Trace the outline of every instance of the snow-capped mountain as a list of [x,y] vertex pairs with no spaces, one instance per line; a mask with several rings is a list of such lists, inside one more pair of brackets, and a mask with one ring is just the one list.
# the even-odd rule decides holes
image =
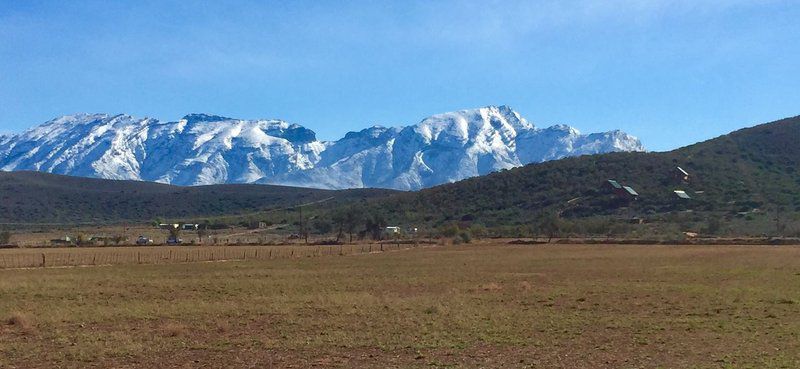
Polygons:
[[488,107],[434,115],[413,126],[390,128],[376,126],[347,134],[339,141],[327,142],[317,140],[314,132],[304,127],[279,120],[242,120],[202,114],[191,114],[176,122],[163,122],[150,118],[139,119],[127,115],[83,114],[60,117],[20,134],[0,138],[0,171],[31,170],[78,176],[153,181],[182,185],[199,185],[225,183],[262,183],[324,188],[346,188],[377,187],[414,190],[527,164],[577,155],[619,151],[644,151],[638,139],[619,131],[584,135],[573,128],[562,125],[539,129],[508,107]]

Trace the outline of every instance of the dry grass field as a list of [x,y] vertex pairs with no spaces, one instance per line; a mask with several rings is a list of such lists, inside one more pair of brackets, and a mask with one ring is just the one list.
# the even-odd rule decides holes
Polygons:
[[0,270],[0,368],[57,367],[186,367],[287,368],[324,367],[350,367],[678,368],[800,368],[800,248],[785,246],[518,246],[479,244],[341,256],[204,263]]
[[0,269],[79,266],[99,266],[129,264],[158,264],[224,261],[266,260],[282,258],[296,258],[359,254],[384,251],[391,251],[414,247],[414,244],[388,244],[379,244],[318,245],[245,246],[135,246],[113,247],[73,247],[51,248],[22,248],[0,249]]

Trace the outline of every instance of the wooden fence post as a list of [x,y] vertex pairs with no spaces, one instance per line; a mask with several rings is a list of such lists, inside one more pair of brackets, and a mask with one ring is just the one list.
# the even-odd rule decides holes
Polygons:
[[42,262],[41,264],[43,268],[46,267],[46,257],[45,253],[42,253],[41,256]]

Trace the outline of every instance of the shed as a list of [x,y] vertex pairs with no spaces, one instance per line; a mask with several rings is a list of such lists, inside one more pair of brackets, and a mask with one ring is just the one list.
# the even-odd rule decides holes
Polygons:
[[674,192],[677,197],[681,199],[691,199],[691,198],[685,191],[681,190],[675,190]]
[[610,179],[605,182],[607,186],[614,190],[620,190],[622,189],[622,185],[619,184],[616,180]]
[[623,186],[623,188],[627,194],[635,198],[639,197],[639,195],[632,187],[628,186]]

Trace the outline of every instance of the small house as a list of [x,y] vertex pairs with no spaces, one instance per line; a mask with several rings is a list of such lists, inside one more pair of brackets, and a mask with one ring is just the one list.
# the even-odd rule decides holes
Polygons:
[[198,224],[183,224],[181,228],[183,229],[181,230],[191,231],[195,231],[199,229],[200,225]]
[[612,179],[610,179],[605,182],[605,187],[613,193],[617,198],[625,200],[634,200],[638,199],[639,195],[633,188],[629,186],[625,186],[621,184],[617,181]]
[[605,182],[605,187],[618,197],[620,197],[624,198],[628,196],[626,191],[620,183],[615,180],[611,179],[610,179]]

